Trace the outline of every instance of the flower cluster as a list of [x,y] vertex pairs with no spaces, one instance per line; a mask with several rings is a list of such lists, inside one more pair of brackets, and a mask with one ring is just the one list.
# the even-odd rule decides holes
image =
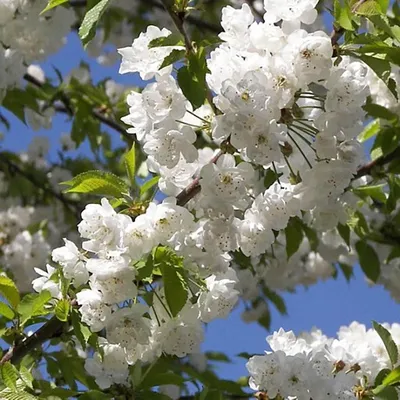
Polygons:
[[[314,329],[309,333],[300,334],[296,337],[292,331],[286,332],[282,329],[266,338],[271,350],[264,355],[258,355],[251,357],[247,364],[250,377],[249,384],[252,389],[266,392],[269,398],[294,398],[299,400],[320,399],[354,399],[356,395],[373,383],[378,373],[383,369],[391,367],[391,361],[383,343],[377,332],[371,329],[367,330],[364,325],[354,322],[348,326],[341,327],[337,338],[328,338],[319,329]],[[400,344],[400,324],[383,324],[385,328],[389,330],[395,342]]]
[[0,100],[2,100],[6,89],[18,86],[27,66],[34,61],[38,61],[42,60],[49,54],[54,52],[64,44],[64,38],[69,31],[74,21],[74,15],[73,11],[60,7],[54,9],[41,16],[38,16],[46,6],[46,0],[34,1],[30,0],[26,1],[14,0],[1,2],[0,9]]

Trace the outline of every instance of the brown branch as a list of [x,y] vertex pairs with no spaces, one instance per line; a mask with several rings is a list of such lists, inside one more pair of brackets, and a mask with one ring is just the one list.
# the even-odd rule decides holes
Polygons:
[[385,156],[380,157],[375,160],[368,163],[358,169],[357,174],[353,176],[355,177],[352,179],[357,179],[364,176],[372,174],[374,170],[380,167],[382,167],[392,161],[398,159],[400,159],[400,147],[397,147],[394,151],[390,153]]
[[53,190],[50,186],[46,185],[44,181],[37,179],[34,175],[27,171],[23,169],[17,164],[13,162],[6,157],[0,157],[0,163],[7,167],[10,172],[16,173],[20,175],[26,179],[30,182],[36,187],[51,195],[53,197],[62,203],[68,211],[72,214],[78,219],[80,218],[80,213],[82,209],[78,202],[67,198],[60,192]]

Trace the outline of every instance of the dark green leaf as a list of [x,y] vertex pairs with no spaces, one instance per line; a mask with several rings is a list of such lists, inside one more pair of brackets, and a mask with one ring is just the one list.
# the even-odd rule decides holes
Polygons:
[[205,354],[208,360],[221,362],[225,362],[230,363],[231,361],[230,359],[225,353],[213,351],[206,351]]
[[206,88],[204,82],[198,81],[194,75],[192,74],[187,66],[182,66],[178,71],[177,77],[178,83],[182,91],[185,96],[190,102],[195,110],[203,105],[206,98]]
[[159,37],[154,39],[149,43],[148,48],[160,47],[171,46],[183,46],[184,44],[182,40],[182,36],[177,33],[173,33],[168,36]]
[[350,245],[350,229],[348,225],[344,225],[340,223],[337,225],[337,229],[340,235],[344,241],[349,247]]
[[185,57],[186,52],[187,51],[183,50],[174,49],[169,55],[165,57],[159,69],[161,69],[177,62]]
[[353,267],[347,264],[343,263],[340,263],[338,264],[342,272],[345,277],[347,282],[349,282],[351,278],[352,278],[354,274]]
[[271,290],[267,287],[263,287],[263,292],[268,299],[272,302],[279,312],[283,315],[287,315],[287,309],[284,301],[282,297],[277,293]]
[[388,263],[392,260],[400,257],[400,246],[397,246],[392,249],[387,259],[386,258],[386,263]]
[[376,282],[379,277],[380,273],[380,262],[378,257],[374,249],[365,241],[358,241],[355,246],[359,257],[359,262],[362,269],[365,274],[371,281]]
[[384,107],[377,104],[369,103],[368,103],[362,107],[370,116],[377,118],[381,118],[385,119],[389,121],[396,121],[399,117],[394,113],[388,109]]
[[171,371],[159,373],[151,373],[154,371],[150,371],[142,381],[139,386],[139,388],[149,388],[162,385],[172,384],[178,386],[183,386],[185,379],[179,375]]
[[71,312],[71,318],[72,324],[76,338],[78,339],[83,349],[86,349],[86,346],[90,337],[92,333],[88,327],[80,322],[80,317],[77,312],[76,310],[72,309]]
[[79,400],[106,400],[114,398],[111,394],[107,394],[100,391],[94,390],[90,390],[83,394],[78,397]]
[[298,222],[296,218],[291,218],[285,230],[286,240],[286,252],[288,260],[298,250],[303,239],[303,234],[302,225]]
[[373,321],[373,327],[380,337],[385,346],[392,364],[392,368],[397,362],[398,358],[398,349],[396,344],[392,338],[392,337],[389,331],[377,322]]

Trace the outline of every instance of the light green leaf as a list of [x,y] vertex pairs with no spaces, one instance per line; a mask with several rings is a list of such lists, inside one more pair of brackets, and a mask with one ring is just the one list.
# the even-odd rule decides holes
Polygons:
[[135,143],[133,143],[131,148],[124,156],[124,163],[130,183],[131,183],[131,187],[134,187],[136,184],[135,178],[136,166],[136,158],[135,147]]
[[63,182],[60,184],[71,186],[71,187],[63,192],[68,193],[73,192],[76,193],[86,193],[118,197],[118,198],[129,193],[129,186],[119,177],[111,173],[97,170],[93,170],[79,174],[70,181]]
[[149,190],[159,182],[160,176],[154,176],[154,177],[144,182],[140,189],[140,195],[141,197]]
[[361,142],[364,142],[376,135],[379,132],[380,128],[380,121],[378,120],[374,120],[364,128],[364,129],[359,135],[357,139]]
[[171,249],[164,247],[160,247],[156,249],[154,265],[160,268],[164,285],[165,298],[171,312],[174,317],[178,314],[186,303],[188,296],[188,287],[184,277],[184,270],[182,262],[182,258],[178,257]]
[[94,6],[94,7],[87,11],[85,15],[81,25],[79,29],[79,37],[81,38],[82,42],[85,47],[91,40],[95,35],[96,28],[98,21],[102,15],[105,11],[110,1],[111,0],[101,0],[101,1]]
[[53,8],[64,3],[68,2],[68,0],[49,0],[48,4],[44,10],[40,13],[40,15]]
[[16,383],[18,378],[18,372],[14,365],[13,365],[8,361],[1,366],[0,373],[4,384],[11,390],[15,392],[17,389]]
[[20,303],[20,297],[19,292],[14,282],[9,278],[5,276],[0,276],[0,293],[10,304],[13,308],[17,308],[19,301]]
[[68,300],[66,299],[62,299],[58,301],[55,308],[55,314],[56,316],[59,320],[64,322],[68,320],[68,317],[70,308],[70,304]]
[[17,308],[17,310],[21,317],[21,323],[23,324],[33,316],[45,315],[49,313],[44,307],[52,297],[51,293],[47,289],[37,294],[28,294],[23,297]]
[[389,331],[381,325],[375,321],[373,321],[373,327],[376,332],[377,332],[385,346],[391,361],[392,367],[397,363],[399,354],[398,353],[398,349],[396,344],[392,338],[392,337]]
[[400,366],[398,366],[389,373],[383,380],[382,385],[384,386],[388,386],[396,384],[399,382],[400,382]]
[[298,250],[303,239],[303,232],[301,224],[297,220],[296,218],[291,218],[285,230],[286,240],[286,248],[287,260]]
[[0,302],[0,315],[4,316],[6,319],[11,320],[14,318],[15,314],[14,312],[7,304]]
[[384,203],[386,202],[386,197],[384,192],[383,189],[385,187],[385,183],[380,185],[367,185],[358,187],[353,189],[353,192],[359,196],[363,198],[367,197],[368,196],[377,201]]
[[397,391],[394,387],[388,386],[383,388],[376,393],[373,394],[375,394],[374,398],[386,400],[398,400],[398,395]]
[[33,389],[33,377],[31,373],[28,369],[28,368],[23,365],[21,365],[19,372],[20,377],[25,384],[25,385],[31,389]]
[[386,14],[387,11],[390,3],[390,0],[377,0],[378,3],[382,12],[382,13]]
[[366,16],[370,16],[382,14],[382,10],[378,2],[379,1],[372,0],[368,0],[357,6],[355,13],[359,15]]
[[349,6],[346,1],[345,5],[340,8],[340,11],[339,18],[337,21],[341,27],[352,32],[354,29],[352,22],[352,18],[351,11]]
[[380,262],[378,257],[373,247],[369,245],[366,241],[358,241],[355,246],[359,257],[359,262],[362,269],[365,274],[371,281],[376,282],[379,277],[380,273]]

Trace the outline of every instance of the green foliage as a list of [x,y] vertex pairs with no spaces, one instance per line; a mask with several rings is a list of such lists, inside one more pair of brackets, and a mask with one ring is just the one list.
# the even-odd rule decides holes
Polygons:
[[102,0],[87,11],[81,25],[79,29],[79,35],[81,39],[84,46],[86,46],[92,40],[94,36],[96,31],[96,27],[99,20],[106,10],[106,9],[110,2],[110,0]]
[[135,187],[136,183],[135,179],[136,167],[136,159],[135,144],[134,142],[131,148],[124,156],[124,163],[129,180],[132,188]]
[[291,218],[285,230],[286,240],[286,251],[288,260],[299,248],[304,236],[303,233],[302,225],[297,218]]
[[377,322],[373,321],[373,327],[378,334],[382,340],[388,353],[390,360],[392,364],[392,367],[397,363],[399,355],[397,346],[392,337],[389,331]]
[[49,0],[49,1],[46,7],[41,13],[42,14],[51,9],[64,3],[68,2],[68,0]]
[[164,287],[165,297],[170,311],[173,317],[176,317],[186,303],[188,296],[188,286],[185,277],[185,272],[183,266],[183,259],[179,257],[170,249],[166,247],[158,247],[154,254],[154,265],[160,269],[161,271]]
[[55,314],[56,316],[59,320],[64,322],[68,320],[68,317],[70,309],[70,302],[66,299],[62,299],[58,301],[55,307]]
[[20,297],[19,292],[13,281],[9,278],[5,276],[0,276],[0,293],[10,304],[13,308],[17,307],[20,301]]
[[64,191],[66,193],[84,193],[100,195],[104,196],[121,197],[125,196],[129,194],[129,186],[119,177],[109,172],[94,170],[80,174],[69,181],[63,182],[61,183],[71,187]]
[[9,388],[11,391],[16,392],[17,388],[16,384],[18,377],[18,372],[15,366],[8,361],[1,365],[0,372],[0,373],[2,380],[8,389]]
[[373,247],[363,240],[359,240],[355,245],[355,247],[359,257],[359,262],[362,269],[365,274],[371,281],[375,282],[378,280],[380,273],[380,262],[378,257]]
[[35,316],[39,316],[48,314],[51,310],[44,308],[52,297],[50,292],[48,290],[44,290],[38,294],[36,293],[28,294],[23,297],[17,308],[18,313],[20,316],[21,324],[23,325],[31,318]]

